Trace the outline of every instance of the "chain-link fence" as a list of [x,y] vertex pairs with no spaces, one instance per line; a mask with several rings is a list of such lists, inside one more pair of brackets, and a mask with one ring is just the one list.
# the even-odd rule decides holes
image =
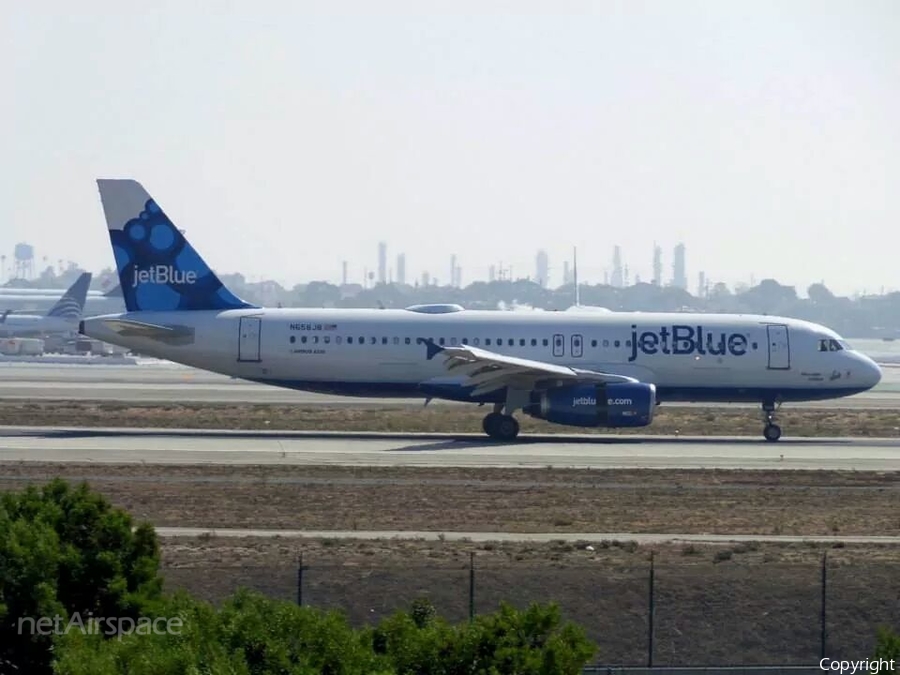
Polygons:
[[878,626],[900,627],[900,565],[891,559],[830,563],[824,555],[819,564],[781,562],[746,564],[731,560],[687,559],[683,562],[643,560],[630,564],[514,561],[461,556],[456,562],[431,561],[425,556],[398,564],[380,564],[376,553],[367,564],[307,554],[298,560],[291,557],[270,565],[231,567],[204,566],[167,567],[164,571],[169,588],[184,588],[205,599],[218,603],[240,587],[252,588],[267,595],[325,609],[341,609],[355,626],[377,621],[397,611],[408,609],[413,600],[424,596],[451,622],[464,621],[477,614],[492,612],[502,600],[522,608],[533,602],[558,602],[565,619],[579,623],[599,646],[598,663],[637,666],[720,665],[809,665],[825,658],[865,659],[872,654]]

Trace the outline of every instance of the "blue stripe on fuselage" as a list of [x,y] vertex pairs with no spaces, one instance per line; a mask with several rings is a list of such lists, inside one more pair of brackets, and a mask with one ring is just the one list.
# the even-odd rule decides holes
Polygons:
[[[450,384],[363,382],[322,382],[295,380],[253,379],[260,383],[287,388],[325,394],[353,397],[380,398],[418,398],[430,397],[456,401],[478,403],[503,403],[506,397],[505,390],[500,389],[482,396],[474,397],[469,396],[474,387]],[[869,390],[861,387],[803,388],[692,387],[667,387],[657,385],[657,399],[660,403],[671,402],[739,402],[750,403],[774,400],[793,402],[824,400],[851,396]]]

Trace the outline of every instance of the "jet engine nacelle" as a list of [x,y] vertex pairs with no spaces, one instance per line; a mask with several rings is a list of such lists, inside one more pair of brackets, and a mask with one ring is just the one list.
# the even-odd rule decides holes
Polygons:
[[557,388],[531,394],[531,402],[524,408],[524,412],[536,418],[563,425],[590,427],[643,427],[651,423],[656,405],[656,389],[654,384],[644,383],[612,383],[608,384],[588,384]]

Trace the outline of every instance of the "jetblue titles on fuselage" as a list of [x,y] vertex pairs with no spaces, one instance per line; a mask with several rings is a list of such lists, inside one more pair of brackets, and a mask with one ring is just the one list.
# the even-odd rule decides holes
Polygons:
[[635,361],[640,353],[647,355],[664,354],[687,355],[693,354],[708,355],[723,355],[742,356],[747,353],[748,339],[744,334],[724,331],[710,331],[702,326],[679,325],[663,326],[658,330],[643,330],[639,332],[636,325],[632,325],[631,340],[631,353],[628,358],[629,363]]

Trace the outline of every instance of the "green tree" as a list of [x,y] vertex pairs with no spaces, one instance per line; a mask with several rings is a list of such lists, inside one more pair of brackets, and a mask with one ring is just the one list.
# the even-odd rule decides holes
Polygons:
[[63,480],[53,480],[39,490],[31,485],[20,494],[5,493],[0,500],[0,663],[11,664],[24,673],[50,673],[53,634],[58,627],[64,627],[76,612],[84,622],[90,617],[129,617],[135,619],[148,612],[161,595],[161,579],[158,574],[159,546],[154,530],[146,525],[135,528],[129,515],[83,484],[74,488]]
[[596,646],[587,639],[582,628],[570,623],[562,623],[559,607],[554,604],[545,606],[533,604],[522,612],[507,604],[502,604],[496,613],[476,617],[475,621],[454,627],[438,617],[419,627],[413,613],[393,615],[373,630],[373,645],[376,651],[385,654],[397,675],[469,675],[473,673],[491,675],[577,675],[596,653]]
[[873,659],[880,659],[895,660],[895,662],[900,662],[900,634],[895,633],[886,627],[880,627],[878,631],[876,647]]
[[368,633],[354,631],[340,614],[268,599],[258,594],[242,590],[226,601],[220,611],[182,594],[168,600],[162,614],[170,618],[179,617],[181,627],[174,631],[142,635],[135,633],[116,640],[102,640],[95,636],[71,633],[60,640],[60,654],[55,671],[59,675],[180,675],[186,673],[227,673],[237,675],[366,675],[390,674],[385,659],[374,655]]
[[504,604],[497,613],[479,617],[472,623],[452,626],[429,611],[430,603],[418,602],[407,612],[398,612],[375,627],[353,631],[342,614],[271,600],[256,593],[241,590],[218,611],[183,594],[168,600],[164,615],[183,619],[183,629],[173,633],[133,634],[112,641],[97,636],[72,633],[60,639],[56,675],[179,675],[187,673],[229,673],[237,675],[516,675],[577,675],[596,650],[578,627],[561,622],[558,607],[534,605],[522,612]]

